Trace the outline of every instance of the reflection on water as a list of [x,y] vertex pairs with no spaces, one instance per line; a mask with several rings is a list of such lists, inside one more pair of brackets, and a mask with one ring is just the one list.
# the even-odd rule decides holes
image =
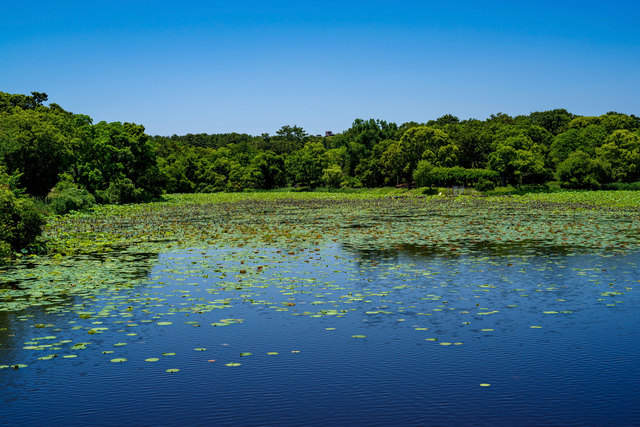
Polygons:
[[[147,277],[128,288],[113,286],[94,292],[55,297],[56,302],[0,314],[0,365],[10,367],[0,370],[0,417],[6,425],[248,425],[634,425],[640,415],[635,395],[639,387],[637,314],[638,254],[565,254],[560,251],[509,247],[486,247],[473,253],[462,247],[458,255],[445,254],[420,246],[404,246],[386,251],[361,251],[336,245],[315,250],[295,248],[269,249],[194,250],[160,255]],[[15,370],[15,364],[29,365]]]

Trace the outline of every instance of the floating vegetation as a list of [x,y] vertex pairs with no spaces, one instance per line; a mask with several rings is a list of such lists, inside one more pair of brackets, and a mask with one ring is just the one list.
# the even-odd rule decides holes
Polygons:
[[[587,193],[503,198],[439,197],[367,198],[356,196],[317,197],[298,193],[284,196],[242,194],[170,196],[166,202],[143,205],[101,206],[93,212],[54,218],[46,231],[56,255],[44,257],[28,256],[5,270],[0,280],[0,310],[32,332],[15,344],[7,334],[0,335],[0,350],[9,343],[39,363],[56,358],[94,357],[94,347],[116,347],[133,361],[159,362],[159,358],[145,358],[136,349],[170,336],[186,339],[155,348],[175,348],[182,357],[200,358],[192,352],[209,350],[217,360],[254,354],[238,350],[249,348],[257,354],[278,355],[265,349],[279,348],[283,357],[269,360],[272,364],[301,351],[266,343],[261,349],[246,343],[225,356],[217,354],[222,337],[256,326],[255,312],[299,323],[312,330],[366,332],[376,328],[405,332],[430,351],[437,351],[436,345],[466,347],[446,349],[447,354],[474,346],[472,339],[491,340],[508,332],[499,322],[533,312],[531,320],[518,320],[517,328],[538,329],[578,316],[583,307],[567,288],[569,279],[580,281],[593,304],[610,313],[619,313],[634,294],[632,285],[609,278],[611,272],[594,264],[588,268],[571,267],[565,260],[579,253],[603,259],[637,251],[640,197],[634,195],[626,201],[604,192],[602,200]],[[350,338],[363,339],[368,335],[338,332],[324,335],[325,339],[346,340],[353,349],[365,347],[376,341],[354,342]],[[3,368],[25,359],[0,358]],[[456,277],[468,271],[478,271],[463,281]],[[527,336],[543,336],[545,332],[526,332]],[[431,338],[412,331],[431,331]],[[144,369],[159,368],[166,360]],[[263,363],[266,357],[247,360]],[[172,352],[163,352],[162,356],[177,356]]]

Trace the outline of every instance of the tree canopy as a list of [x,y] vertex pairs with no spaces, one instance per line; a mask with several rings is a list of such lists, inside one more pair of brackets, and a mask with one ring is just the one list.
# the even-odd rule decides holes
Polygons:
[[463,120],[451,114],[419,123],[412,121],[398,124],[378,119],[356,119],[348,130],[331,136],[319,137],[310,135],[299,125],[284,125],[275,134],[255,136],[240,133],[149,136],[141,124],[95,122],[89,116],[72,113],[53,103],[45,106],[48,94],[36,92],[27,95],[0,93],[0,164],[10,176],[19,177],[19,185],[30,195],[44,197],[50,194],[82,194],[81,201],[94,200],[99,203],[124,203],[150,200],[164,193],[263,190],[287,186],[372,187],[418,183],[474,184],[483,181],[482,186],[535,184],[555,180],[569,188],[598,188],[602,183],[640,181],[640,117],[611,111],[600,116],[579,116],[562,109],[533,112],[526,116],[511,116],[501,112],[491,115],[485,120],[471,119]]

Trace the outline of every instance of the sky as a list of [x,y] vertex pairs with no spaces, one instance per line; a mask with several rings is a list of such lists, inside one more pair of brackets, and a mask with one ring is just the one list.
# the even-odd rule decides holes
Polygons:
[[640,116],[640,1],[491,1],[291,0],[179,1],[125,0],[0,1],[0,91],[11,93],[43,92],[66,110],[91,116],[94,121],[132,122],[144,125],[148,134],[224,133],[273,134],[284,125],[299,125],[311,134],[346,131],[355,119],[379,119],[400,124],[409,121],[424,122],[450,113],[462,119],[484,119],[499,112],[515,115],[560,108],[582,115],[601,115],[611,110]]

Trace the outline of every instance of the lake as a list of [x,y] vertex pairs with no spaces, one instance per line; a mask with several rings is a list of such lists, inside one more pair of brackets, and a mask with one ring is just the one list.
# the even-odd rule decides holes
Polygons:
[[406,244],[381,248],[324,240],[316,244],[174,247],[153,253],[116,252],[72,257],[54,267],[28,266],[20,277],[59,277],[69,274],[68,282],[85,283],[83,291],[46,295],[11,290],[0,310],[0,424],[10,426],[45,425],[138,426],[207,425],[256,426],[285,425],[442,426],[639,425],[640,345],[638,291],[640,256],[635,251],[573,250],[547,244],[518,246],[481,245],[458,251],[438,251],[432,246]]

